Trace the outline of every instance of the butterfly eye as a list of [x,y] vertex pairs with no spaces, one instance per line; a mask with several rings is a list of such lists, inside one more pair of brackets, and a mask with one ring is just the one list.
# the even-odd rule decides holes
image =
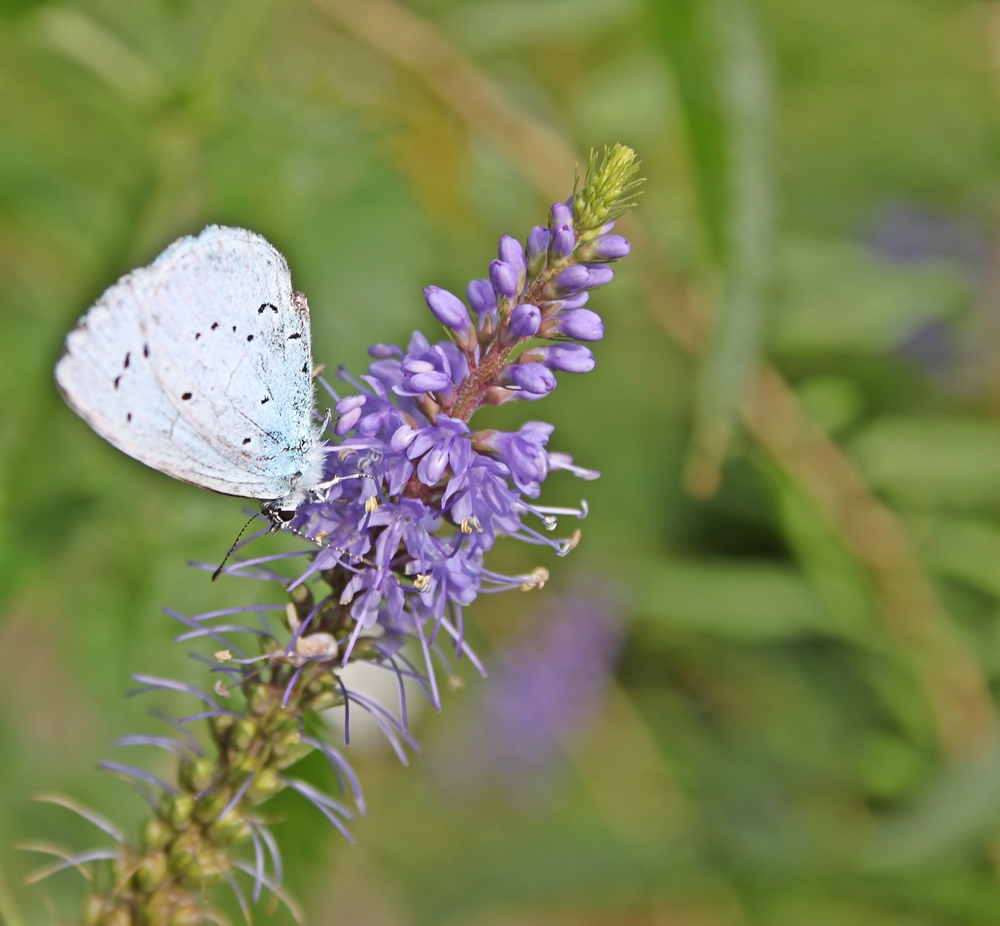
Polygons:
[[279,510],[276,514],[277,518],[284,523],[292,521],[295,516],[295,510]]

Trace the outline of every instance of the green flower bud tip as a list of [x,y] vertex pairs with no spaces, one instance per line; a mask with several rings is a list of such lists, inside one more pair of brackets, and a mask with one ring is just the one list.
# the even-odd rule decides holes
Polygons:
[[189,794],[178,794],[171,798],[167,817],[167,821],[177,830],[185,828],[189,825],[191,816],[194,808],[195,800],[193,796]]
[[248,791],[248,798],[253,804],[265,799],[284,787],[277,773],[273,768],[265,767],[259,771]]
[[257,724],[252,718],[241,718],[236,724],[232,737],[232,744],[235,749],[242,751],[247,749],[253,740],[257,732]]
[[145,889],[150,889],[161,883],[167,877],[167,859],[164,852],[156,852],[146,856],[140,861],[134,876],[138,884]]
[[143,826],[142,835],[142,844],[144,848],[154,850],[163,848],[169,844],[174,834],[172,829],[160,818],[155,816],[148,819]]
[[208,790],[213,781],[214,763],[206,757],[200,757],[194,761],[186,760],[181,762],[178,772],[178,778],[184,788],[196,794],[200,794]]
[[104,918],[106,911],[106,907],[104,898],[95,894],[91,894],[85,897],[83,904],[83,921],[86,926],[97,926]]
[[636,205],[635,197],[639,194],[644,178],[637,177],[640,164],[633,149],[617,143],[612,149],[605,148],[602,156],[592,149],[582,188],[575,188],[573,200],[574,224],[578,232],[592,231],[618,218]]

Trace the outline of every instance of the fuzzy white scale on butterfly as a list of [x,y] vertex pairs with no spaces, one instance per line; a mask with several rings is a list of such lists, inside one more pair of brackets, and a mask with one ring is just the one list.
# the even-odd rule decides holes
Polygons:
[[197,238],[185,237],[172,244],[148,267],[131,272],[106,291],[67,337],[64,355],[55,368],[56,382],[69,405],[103,437],[133,458],[181,480],[222,493],[277,502],[274,508],[294,509],[322,479],[325,450],[312,421],[313,393],[309,312],[305,297],[293,292],[289,270],[283,256],[260,236],[242,229],[209,226]]

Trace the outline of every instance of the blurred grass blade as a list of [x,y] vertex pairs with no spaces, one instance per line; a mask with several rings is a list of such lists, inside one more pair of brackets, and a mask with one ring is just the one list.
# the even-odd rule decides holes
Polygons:
[[806,580],[792,568],[767,561],[667,561],[650,566],[645,574],[638,609],[639,618],[649,627],[684,629],[742,641],[782,640],[829,630],[822,605]]
[[0,923],[3,926],[25,926],[25,921],[21,915],[10,892],[7,882],[2,870],[0,868]]
[[103,26],[79,12],[55,7],[42,9],[37,18],[37,26],[43,41],[52,48],[98,76],[131,103],[144,104],[153,100],[163,92],[163,81],[154,68],[140,55],[131,49],[118,37]]
[[993,830],[1000,815],[1000,750],[995,749],[979,763],[954,768],[924,794],[912,810],[887,823],[875,832],[864,862],[872,870],[889,871],[926,863],[943,853]]
[[774,198],[771,164],[772,86],[767,56],[757,27],[744,0],[712,0],[708,4],[689,0],[674,0],[652,6],[652,15],[670,58],[685,114],[707,235],[715,259],[723,269],[722,292],[714,334],[703,355],[696,397],[694,437],[686,473],[687,486],[698,495],[711,494],[718,485],[720,466],[731,438],[740,397],[759,354],[772,269]]
[[896,502],[918,510],[963,509],[994,506],[1000,499],[1000,423],[980,418],[954,415],[946,417],[927,418],[916,415],[892,416],[887,415],[871,422],[853,441],[852,450],[870,484]]
[[934,525],[923,540],[921,551],[927,567],[932,573],[960,581],[1000,600],[1000,529],[994,524],[982,518],[948,518]]
[[729,211],[729,198],[726,179],[728,172],[729,121],[720,74],[720,46],[713,21],[708,14],[712,3],[701,0],[647,0],[648,15],[664,48],[672,70],[687,134],[687,141],[695,167],[694,176],[702,219],[709,245],[715,259],[722,261],[726,250],[726,217]]
[[779,472],[773,472],[773,478],[777,483],[777,508],[785,536],[809,583],[822,603],[830,624],[846,638],[863,640],[874,635],[877,627],[875,603],[870,582],[860,564],[850,554],[794,483]]

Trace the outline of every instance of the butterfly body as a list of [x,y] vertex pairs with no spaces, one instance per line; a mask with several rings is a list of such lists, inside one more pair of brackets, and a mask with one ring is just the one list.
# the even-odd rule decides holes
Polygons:
[[326,449],[313,422],[313,387],[309,312],[305,297],[293,291],[287,261],[265,239],[247,230],[210,226],[197,237],[184,237],[170,246],[149,266],[127,274],[105,292],[66,338],[65,352],[55,368],[56,383],[69,405],[99,434],[128,455],[175,478],[222,493],[259,499],[270,516],[295,509],[322,480]]

